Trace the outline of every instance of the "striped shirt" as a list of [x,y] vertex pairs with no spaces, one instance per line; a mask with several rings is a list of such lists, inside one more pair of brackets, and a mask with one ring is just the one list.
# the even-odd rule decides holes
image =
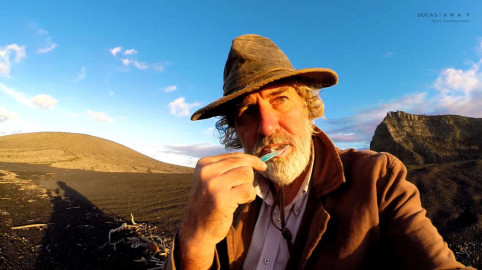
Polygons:
[[[253,233],[251,242],[243,268],[246,269],[285,269],[289,258],[289,252],[287,243],[280,230],[271,223],[270,213],[273,206],[274,199],[272,193],[269,189],[269,183],[263,180],[258,181],[256,179],[254,183],[257,194],[263,201],[255,228]],[[307,200],[308,191],[314,159],[312,154],[310,168],[296,196],[291,203],[284,207],[286,223],[286,226],[292,234],[292,241],[294,242],[301,223]],[[277,227],[281,228],[281,223],[278,206],[274,206],[273,215],[273,219]]]

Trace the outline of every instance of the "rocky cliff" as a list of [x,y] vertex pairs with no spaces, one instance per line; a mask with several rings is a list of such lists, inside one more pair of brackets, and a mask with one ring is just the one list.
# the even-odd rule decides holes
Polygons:
[[388,152],[395,155],[406,164],[420,164],[443,163],[457,161],[482,159],[482,118],[472,118],[455,115],[439,115],[433,116],[409,114],[401,111],[389,112],[382,122],[376,128],[374,135],[370,144],[370,149],[382,152]]

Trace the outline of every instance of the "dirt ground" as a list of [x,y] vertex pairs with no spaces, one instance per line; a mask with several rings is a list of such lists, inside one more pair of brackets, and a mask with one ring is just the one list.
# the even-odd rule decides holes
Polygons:
[[427,209],[427,215],[432,221],[450,247],[454,252],[458,261],[466,265],[469,265],[478,269],[482,269],[481,251],[482,241],[482,160],[475,160],[441,164],[433,164],[417,166],[408,166],[409,171],[407,179],[415,184],[418,188],[421,194],[422,206]]
[[[191,175],[176,174],[173,176],[142,173],[106,173],[76,170],[57,169],[42,165],[0,163],[0,269],[155,269],[160,267],[147,260],[151,255],[141,246],[134,248],[129,243],[120,243],[115,246],[108,243],[109,231],[118,227],[125,223],[132,225],[130,214],[134,215],[136,223],[148,224],[152,234],[161,237],[168,248],[179,223],[189,191]],[[22,229],[11,229],[19,226],[41,224],[41,226]],[[126,233],[120,236],[133,236]]]
[[[34,164],[0,163],[0,269],[155,269],[160,267],[141,260],[150,256],[143,247],[132,248],[130,244],[109,245],[108,240],[109,231],[118,227],[125,222],[131,225],[130,214],[134,215],[136,222],[148,224],[153,228],[152,232],[169,242],[179,225],[189,193],[193,174],[117,173],[97,172],[54,168],[44,165]],[[416,166],[409,167],[408,179],[417,185],[421,193],[423,206],[427,209],[427,214],[462,263],[481,269],[480,252],[482,237],[481,233],[482,161],[469,161],[449,164]],[[41,226],[22,229],[12,229],[21,225],[43,224]]]

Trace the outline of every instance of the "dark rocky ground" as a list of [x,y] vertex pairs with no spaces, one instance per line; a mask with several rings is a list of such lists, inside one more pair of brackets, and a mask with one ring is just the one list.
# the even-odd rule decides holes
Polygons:
[[[56,178],[43,166],[15,166],[11,164],[0,164],[0,203],[0,269],[150,269],[156,266],[134,261],[148,256],[144,248],[133,248],[129,245],[118,245],[116,250],[108,243],[108,234],[110,230],[118,227],[124,222],[131,223],[125,212],[148,213],[139,217],[139,221],[150,223],[156,226],[155,233],[167,238],[172,237],[182,215],[181,206],[172,205],[161,209],[155,207],[155,212],[163,211],[168,214],[159,218],[168,223],[163,223],[155,216],[151,216],[149,209],[162,203],[151,198],[136,204],[130,203],[121,206],[125,210],[98,206],[103,204],[98,194],[105,193],[102,185],[96,184],[93,189],[84,189],[76,184],[84,173],[78,172],[71,176],[64,178]],[[458,260],[467,265],[482,269],[480,257],[482,234],[481,205],[482,189],[482,160],[433,165],[409,166],[408,179],[417,185],[421,193],[422,203],[433,222],[456,255]],[[134,175],[130,174],[124,179],[118,174],[108,174],[85,172],[84,176],[91,179],[81,185],[87,186],[96,181],[96,175],[102,178],[111,177],[115,188],[103,200],[108,201],[115,197],[129,197],[121,192],[127,188],[121,184],[126,183],[133,189],[137,190],[148,187],[154,193],[161,193],[164,189],[175,190],[163,182],[158,184],[145,173],[142,178],[145,184],[138,185],[139,180],[131,181]],[[175,198],[162,197],[166,205],[170,205],[171,201],[187,200],[190,181],[185,179],[175,185],[182,186]],[[12,230],[14,227],[29,224],[48,224],[44,227]],[[19,177],[13,180],[8,170],[17,172]],[[44,183],[54,179],[56,184],[51,186]],[[60,174],[65,172],[56,169],[53,173]],[[144,194],[148,194],[148,190],[143,190]]]
[[409,172],[407,179],[415,184],[419,189],[423,207],[427,209],[427,215],[438,229],[440,233],[454,252],[458,260],[466,265],[469,265],[478,269],[482,269],[481,251],[482,239],[482,221],[481,217],[482,209],[482,160],[474,160],[472,161],[466,161],[442,164],[433,164],[414,166],[408,166]]
[[[154,255],[143,246],[135,247],[128,243],[120,243],[115,246],[109,245],[108,240],[109,231],[118,227],[124,223],[132,224],[131,220],[112,213],[105,213],[80,193],[64,182],[58,182],[59,189],[49,190],[38,184],[50,175],[44,171],[30,171],[15,169],[20,177],[16,178],[2,166],[0,171],[0,269],[152,269],[159,269],[159,265],[148,260]],[[157,226],[158,222],[151,220],[149,232],[162,238],[169,248],[170,242],[168,234]],[[116,241],[134,235],[128,232],[114,234]],[[12,229],[16,227],[31,224],[46,224],[44,226],[21,229]],[[106,200],[116,196],[112,195],[105,196]],[[160,254],[154,258],[165,259]],[[128,210],[137,210],[133,208]]]

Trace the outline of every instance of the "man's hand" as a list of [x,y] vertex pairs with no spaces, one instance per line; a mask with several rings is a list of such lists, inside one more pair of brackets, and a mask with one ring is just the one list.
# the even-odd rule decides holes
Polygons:
[[214,257],[215,245],[225,237],[232,223],[233,214],[239,205],[254,201],[256,194],[253,186],[254,174],[253,170],[264,171],[267,165],[257,157],[240,153],[234,153],[202,158],[198,162],[195,169],[193,187],[186,214],[180,228],[179,235],[179,257],[182,267],[186,269],[201,269],[210,267],[213,262]]

